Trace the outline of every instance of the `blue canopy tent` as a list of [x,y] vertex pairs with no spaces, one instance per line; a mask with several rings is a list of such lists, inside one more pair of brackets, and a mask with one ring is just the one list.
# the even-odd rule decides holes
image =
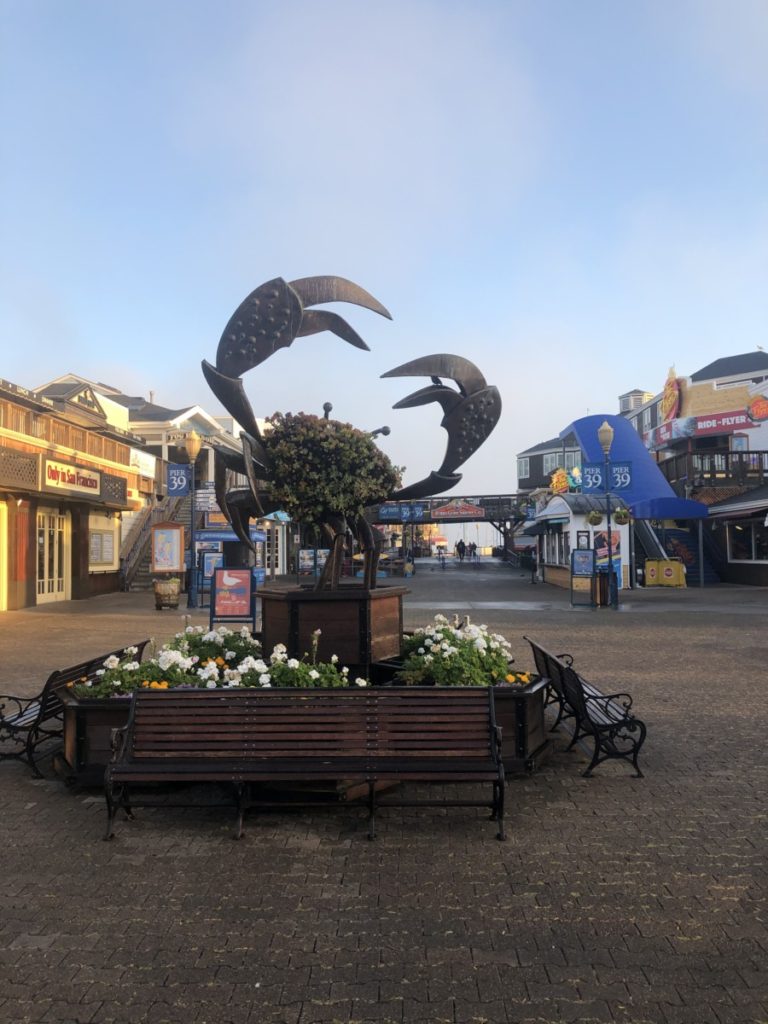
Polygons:
[[[611,415],[591,415],[575,421],[560,433],[561,439],[573,432],[584,455],[584,461],[603,464],[605,457],[598,439],[598,429],[605,420],[615,430],[609,458],[612,463],[632,462],[631,485],[620,492],[620,497],[636,520],[660,519],[699,520],[698,536],[699,564],[703,566],[703,538],[701,521],[708,516],[708,507],[703,503],[677,496],[647,449],[638,433],[624,417]],[[703,572],[700,572],[700,585],[703,586]]]

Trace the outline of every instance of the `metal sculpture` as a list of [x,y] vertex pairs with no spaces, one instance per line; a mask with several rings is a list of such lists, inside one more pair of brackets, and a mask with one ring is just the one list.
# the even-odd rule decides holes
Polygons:
[[[248,521],[276,512],[279,505],[268,495],[272,469],[269,454],[243,386],[242,374],[262,363],[280,348],[290,346],[296,338],[328,330],[355,347],[368,350],[366,343],[339,314],[307,307],[337,301],[356,304],[391,319],[388,310],[360,286],[340,277],[325,276],[286,281],[279,277],[261,285],[248,295],[228,321],[218,346],[215,367],[203,360],[203,373],[214,394],[241,427],[242,456],[215,448],[215,493],[220,508],[240,540],[253,550]],[[442,465],[425,479],[388,495],[389,500],[422,498],[453,487],[462,479],[456,470],[481,446],[498,421],[502,403],[497,388],[488,384],[476,366],[463,357],[441,354],[420,358],[389,371],[382,377],[430,375],[432,383],[395,404],[395,410],[437,402],[443,409],[442,425],[448,433],[448,446]],[[382,538],[365,516],[354,516],[350,522],[343,509],[327,508],[319,524],[330,541],[331,553],[316,589],[338,587],[345,538],[350,531],[356,536],[364,555],[364,587],[374,588]],[[233,472],[246,475],[249,487],[231,487]],[[442,376],[456,382],[458,391],[442,383]],[[326,419],[330,413],[330,403],[324,405]]]

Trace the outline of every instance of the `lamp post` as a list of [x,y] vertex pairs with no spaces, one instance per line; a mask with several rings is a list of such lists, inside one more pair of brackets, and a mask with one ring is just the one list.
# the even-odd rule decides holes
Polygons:
[[604,484],[607,519],[607,538],[608,558],[607,562],[608,582],[608,605],[614,609],[618,609],[618,588],[614,579],[612,551],[611,513],[610,490],[610,452],[614,436],[614,430],[608,422],[604,421],[597,432],[599,443],[604,455]]
[[187,435],[184,445],[191,468],[190,493],[191,502],[190,509],[190,576],[187,593],[187,607],[193,609],[198,607],[197,594],[197,570],[195,554],[196,537],[195,532],[195,465],[202,446],[202,439],[194,429]]

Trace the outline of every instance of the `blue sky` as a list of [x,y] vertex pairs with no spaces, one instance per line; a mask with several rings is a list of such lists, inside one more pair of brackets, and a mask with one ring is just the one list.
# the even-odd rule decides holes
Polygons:
[[392,412],[391,404],[426,381],[380,378],[381,373],[413,357],[447,351],[471,358],[502,392],[503,414],[494,436],[466,466],[456,494],[514,490],[516,454],[587,413],[617,412],[617,395],[636,387],[659,392],[670,365],[687,375],[718,357],[768,346],[768,5],[763,0],[647,2],[544,0],[386,0],[380,3],[303,0],[133,0],[127,4],[97,0],[0,0],[0,71],[2,258],[0,293],[1,377],[32,388],[69,370],[178,407],[194,401],[218,412],[199,369],[201,358],[213,359],[224,324],[247,293],[267,278],[338,274],[360,283],[391,309],[392,323],[354,306],[336,307],[371,345],[366,354],[327,334],[302,338],[245,377],[256,414],[334,406],[334,416],[364,428],[392,426],[382,446],[413,482],[441,464],[445,442],[438,406]]

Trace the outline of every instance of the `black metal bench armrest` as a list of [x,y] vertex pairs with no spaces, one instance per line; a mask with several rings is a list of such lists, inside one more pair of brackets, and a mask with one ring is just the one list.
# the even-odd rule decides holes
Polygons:
[[601,705],[606,713],[609,704],[614,703],[620,706],[627,713],[631,716],[630,710],[633,703],[633,699],[628,693],[619,693],[607,695],[597,694],[590,694],[584,693],[585,701],[591,701]]
[[15,719],[23,715],[25,712],[36,704],[39,706],[40,700],[39,696],[26,698],[13,695],[0,694],[0,719],[4,720],[9,719]]
[[121,758],[125,749],[129,728],[128,724],[118,728],[112,728],[110,735],[110,743],[112,754],[111,759],[111,763],[117,763]]
[[569,667],[572,667],[574,661],[573,656],[568,653],[561,653],[555,656]]

